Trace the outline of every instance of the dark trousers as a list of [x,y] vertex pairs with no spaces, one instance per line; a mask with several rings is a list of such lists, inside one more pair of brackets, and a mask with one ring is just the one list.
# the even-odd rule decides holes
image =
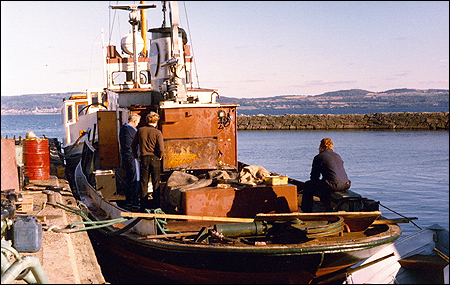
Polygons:
[[[161,171],[161,162],[157,156],[153,155],[146,156],[141,156],[140,159],[141,160],[140,164],[141,178],[140,182],[141,186],[141,191],[140,195],[141,201],[141,208],[147,206],[153,208],[158,208],[160,199],[160,188],[159,190]],[[148,205],[148,184],[151,176],[153,191],[152,198],[153,196],[152,202]]]
[[307,180],[304,185],[301,206],[302,212],[307,213],[311,213],[313,206],[313,196],[319,197],[321,202],[328,210],[332,210],[330,208],[331,196],[331,192],[338,191],[345,191],[350,188],[351,182],[341,185],[338,189],[332,189],[328,183],[324,180],[319,180],[315,181]]
[[131,204],[134,206],[139,206],[139,185],[137,179],[137,172],[136,161],[133,155],[126,155],[122,154],[122,167],[124,168],[126,176],[125,180],[126,182],[126,187],[125,191],[126,201],[127,204]]
[[329,204],[330,200],[330,190],[328,185],[325,181],[321,180],[315,181],[307,180],[304,186],[302,200],[301,204],[301,208],[304,213],[311,213],[313,206],[313,196],[316,196],[320,198],[321,202],[325,205]]

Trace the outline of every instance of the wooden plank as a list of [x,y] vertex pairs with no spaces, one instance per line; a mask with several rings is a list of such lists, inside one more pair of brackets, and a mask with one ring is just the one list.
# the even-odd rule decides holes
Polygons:
[[409,220],[414,220],[419,219],[416,217],[410,217],[412,218],[407,218],[389,219],[375,220],[372,224],[372,225],[389,224],[405,223],[409,223],[411,221]]
[[436,248],[434,248],[433,251],[435,252],[448,263],[449,261],[449,257]]
[[257,214],[254,220],[275,221],[280,221],[284,220],[288,221],[292,219],[297,218],[301,220],[313,220],[322,219],[326,217],[333,216],[340,216],[344,218],[344,221],[347,226],[347,230],[353,232],[366,230],[381,214],[381,211],[361,212],[354,212],[339,211],[335,212],[328,212],[306,213],[295,212],[293,213],[266,214]]
[[149,235],[145,237],[138,237],[138,239],[150,239],[161,238],[178,237],[189,236],[198,234],[198,232],[184,232],[182,233],[168,234],[150,235]]
[[110,196],[104,196],[104,198],[110,201],[124,201],[126,200],[126,196],[124,195],[114,195]]
[[255,219],[249,218],[222,217],[186,215],[166,214],[143,213],[125,212],[121,212],[122,216],[132,217],[155,218],[177,219],[186,220],[214,221],[231,222],[252,222],[255,220],[276,221],[291,220],[295,218],[304,219],[315,219],[328,216],[341,216],[345,219],[362,219],[367,218],[375,220],[382,213],[378,211],[366,212],[350,212],[340,211],[338,212],[305,213],[296,212],[294,213],[265,214],[257,214]]
[[275,221],[286,220],[290,220],[296,218],[303,219],[314,218],[318,218],[326,216],[342,216],[344,219],[349,218],[347,219],[354,218],[354,219],[361,218],[370,218],[375,217],[374,220],[381,215],[381,211],[361,212],[354,212],[338,211],[336,212],[328,212],[306,213],[295,212],[293,213],[288,213],[266,214],[256,214],[255,220]]
[[251,218],[242,218],[222,217],[200,216],[187,215],[165,214],[144,213],[126,212],[121,212],[121,216],[131,217],[154,218],[171,219],[190,220],[209,221],[230,222],[241,223],[248,222],[252,222],[255,220]]

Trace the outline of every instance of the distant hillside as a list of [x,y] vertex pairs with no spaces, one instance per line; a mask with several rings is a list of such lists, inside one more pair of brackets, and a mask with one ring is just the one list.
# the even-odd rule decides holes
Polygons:
[[1,96],[1,114],[26,114],[38,110],[39,113],[59,113],[60,108],[64,98],[69,98],[72,94],[81,93],[79,92],[70,92],[66,93],[60,93],[38,94],[30,94],[15,96]]
[[[333,91],[318,95],[284,95],[271,97],[255,98],[236,98],[220,96],[217,100],[220,103],[235,103],[240,105],[239,110],[304,110],[308,109],[371,108],[386,108],[441,107],[448,111],[449,107],[449,90],[441,89],[430,89],[426,90],[408,89],[396,89],[378,92],[356,89]],[[66,93],[38,94],[32,94],[16,96],[1,96],[1,114],[25,114],[34,112],[43,113],[59,113],[59,109],[64,98],[69,98],[71,94],[79,92],[70,92]]]
[[240,105],[239,109],[243,110],[292,109],[307,109],[366,108],[389,108],[412,107],[442,107],[448,110],[449,106],[449,90],[439,89],[418,90],[414,89],[396,89],[380,92],[375,92],[357,89],[343,90],[329,92],[317,96],[306,95],[284,95],[271,97],[257,98],[234,98],[221,96],[218,102],[225,103],[236,103]]

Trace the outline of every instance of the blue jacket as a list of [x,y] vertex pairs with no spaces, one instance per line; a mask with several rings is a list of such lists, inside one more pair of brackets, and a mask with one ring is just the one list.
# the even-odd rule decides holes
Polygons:
[[132,142],[137,131],[137,129],[133,126],[128,123],[124,123],[120,129],[119,133],[120,147],[121,145],[120,153],[123,155],[128,155],[133,156],[133,153],[131,147]]
[[336,153],[331,149],[327,149],[314,157],[310,178],[312,181],[320,179],[320,175],[322,175],[322,179],[329,185],[332,190],[337,191],[342,191],[347,190],[350,186],[350,182],[348,178],[340,155]]

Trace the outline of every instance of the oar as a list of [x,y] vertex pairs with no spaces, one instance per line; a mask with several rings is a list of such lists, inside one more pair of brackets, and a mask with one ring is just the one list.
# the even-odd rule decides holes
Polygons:
[[409,223],[411,219],[412,220],[416,220],[419,218],[415,217],[409,217],[411,218],[406,218],[388,219],[374,220],[372,224],[373,225],[390,224],[405,223]]
[[433,248],[434,253],[435,252],[448,263],[449,261],[449,257],[436,248]]
[[290,220],[295,218],[304,219],[319,218],[329,216],[341,216],[345,218],[364,218],[369,217],[375,219],[381,215],[381,212],[377,211],[365,212],[354,212],[338,211],[336,212],[326,212],[304,213],[298,212],[288,213],[266,214],[261,213],[256,215],[255,220],[264,220],[268,221],[279,220]]
[[252,218],[243,218],[223,217],[201,216],[184,215],[168,214],[143,213],[129,212],[121,212],[121,216],[132,217],[150,218],[173,219],[188,220],[207,221],[230,222],[241,223],[252,222],[255,220]]

